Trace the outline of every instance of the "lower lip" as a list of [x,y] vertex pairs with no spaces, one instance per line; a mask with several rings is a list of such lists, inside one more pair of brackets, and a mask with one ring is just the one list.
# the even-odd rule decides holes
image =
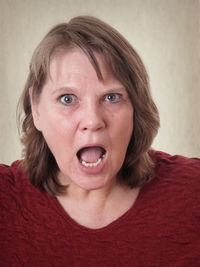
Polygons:
[[105,165],[106,159],[105,161],[106,157],[106,155],[97,166],[91,167],[87,167],[81,164],[82,163],[78,160],[79,169],[83,172],[87,174],[99,174],[103,169]]

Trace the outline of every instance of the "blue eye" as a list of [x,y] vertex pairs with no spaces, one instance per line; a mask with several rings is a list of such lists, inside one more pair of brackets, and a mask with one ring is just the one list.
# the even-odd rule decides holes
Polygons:
[[122,94],[115,93],[111,93],[109,95],[108,93],[105,97],[105,100],[110,102],[115,103],[119,101],[120,101],[121,95]]
[[64,94],[66,95],[62,95],[60,98],[61,103],[65,104],[66,105],[72,104],[75,100],[75,96],[70,94]]

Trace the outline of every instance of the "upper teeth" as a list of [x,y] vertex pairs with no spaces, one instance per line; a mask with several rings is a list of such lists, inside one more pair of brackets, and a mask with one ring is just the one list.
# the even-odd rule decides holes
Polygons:
[[81,163],[86,167],[95,167],[100,164],[100,163],[104,157],[104,154],[103,156],[99,158],[96,162],[92,163],[88,163],[83,160],[81,160]]

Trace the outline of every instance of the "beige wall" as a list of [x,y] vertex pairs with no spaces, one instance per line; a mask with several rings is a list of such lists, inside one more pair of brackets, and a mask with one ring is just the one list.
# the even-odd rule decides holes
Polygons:
[[155,148],[169,152],[192,156],[200,156],[200,110],[199,106],[200,96],[200,0],[100,0],[4,0],[0,0],[0,31],[1,35],[0,48],[0,137],[0,162],[9,163],[20,157],[21,146],[19,140],[15,120],[15,111],[18,98],[23,88],[27,73],[29,61],[34,48],[46,32],[55,24],[67,20],[76,15],[94,15],[108,22],[122,32],[138,51],[146,64],[151,80],[152,91],[160,111],[161,119],[161,128],[159,134],[154,143]]

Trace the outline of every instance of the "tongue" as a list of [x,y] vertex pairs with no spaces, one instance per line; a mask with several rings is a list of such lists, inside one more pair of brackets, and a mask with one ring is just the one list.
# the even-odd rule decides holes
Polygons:
[[103,152],[102,148],[98,147],[87,147],[89,148],[85,148],[80,151],[79,155],[80,159],[88,163],[92,163],[97,162],[98,159],[102,156]]

